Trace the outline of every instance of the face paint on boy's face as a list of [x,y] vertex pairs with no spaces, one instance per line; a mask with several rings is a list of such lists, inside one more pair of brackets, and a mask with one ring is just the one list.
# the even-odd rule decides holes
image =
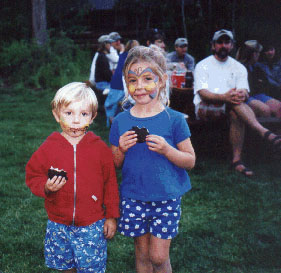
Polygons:
[[131,70],[128,71],[128,80],[129,84],[128,85],[128,89],[131,95],[133,95],[138,85],[138,81],[141,81],[143,87],[150,96],[152,99],[156,97],[157,93],[156,86],[157,81],[158,83],[159,78],[152,70],[151,68],[147,68],[143,70],[142,71],[142,67],[139,67],[133,71]]

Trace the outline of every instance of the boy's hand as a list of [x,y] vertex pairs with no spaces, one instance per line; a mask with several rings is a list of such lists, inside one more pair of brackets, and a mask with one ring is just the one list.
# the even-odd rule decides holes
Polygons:
[[51,192],[55,192],[59,190],[64,186],[67,181],[64,177],[59,176],[54,176],[52,179],[48,179],[45,185],[45,193],[47,194]]
[[104,235],[106,239],[111,239],[115,235],[117,226],[116,221],[114,218],[109,218],[105,220],[104,227]]

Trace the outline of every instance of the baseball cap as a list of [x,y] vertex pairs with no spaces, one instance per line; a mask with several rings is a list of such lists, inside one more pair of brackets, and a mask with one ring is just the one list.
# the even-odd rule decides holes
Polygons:
[[110,39],[114,40],[112,41],[115,42],[121,39],[122,38],[119,34],[118,32],[111,32],[109,35]]
[[104,43],[105,42],[112,43],[113,41],[114,40],[110,39],[109,35],[103,35],[99,37],[98,40],[99,43]]
[[258,52],[261,52],[263,48],[263,46],[256,40],[249,40],[244,43],[244,44],[249,47],[253,49]]
[[178,38],[177,40],[176,38],[175,45],[176,46],[181,46],[186,45],[187,47],[188,43],[188,40],[185,38]]
[[233,35],[231,31],[223,29],[220,30],[215,32],[212,40],[215,41],[217,41],[220,37],[224,36],[228,36],[233,42],[234,37],[233,39]]

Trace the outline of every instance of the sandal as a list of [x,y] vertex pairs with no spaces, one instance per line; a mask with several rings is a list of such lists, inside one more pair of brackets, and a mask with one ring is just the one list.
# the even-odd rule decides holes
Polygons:
[[[253,171],[249,169],[246,167],[245,166],[245,164],[240,160],[237,161],[232,163],[231,165],[232,169],[233,169],[237,172],[247,177],[252,177],[254,175]],[[245,168],[243,168],[240,170],[236,169],[238,168],[236,167],[240,165],[244,167]]]
[[275,148],[279,151],[281,151],[281,141],[278,140],[281,140],[281,135],[276,135],[273,139],[269,139],[269,137],[271,134],[275,134],[272,131],[268,130],[264,135],[264,139],[270,142],[273,146]]

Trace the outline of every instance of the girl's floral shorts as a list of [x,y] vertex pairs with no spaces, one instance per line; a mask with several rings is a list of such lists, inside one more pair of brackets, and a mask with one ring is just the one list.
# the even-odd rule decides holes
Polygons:
[[163,239],[171,239],[177,235],[178,231],[178,226],[181,214],[181,197],[174,199],[165,201],[161,201],[145,202],[123,197],[121,201],[120,210],[121,208],[121,216],[118,223],[118,231],[122,234],[129,237],[138,237],[143,235],[147,233],[151,233],[155,237]]

